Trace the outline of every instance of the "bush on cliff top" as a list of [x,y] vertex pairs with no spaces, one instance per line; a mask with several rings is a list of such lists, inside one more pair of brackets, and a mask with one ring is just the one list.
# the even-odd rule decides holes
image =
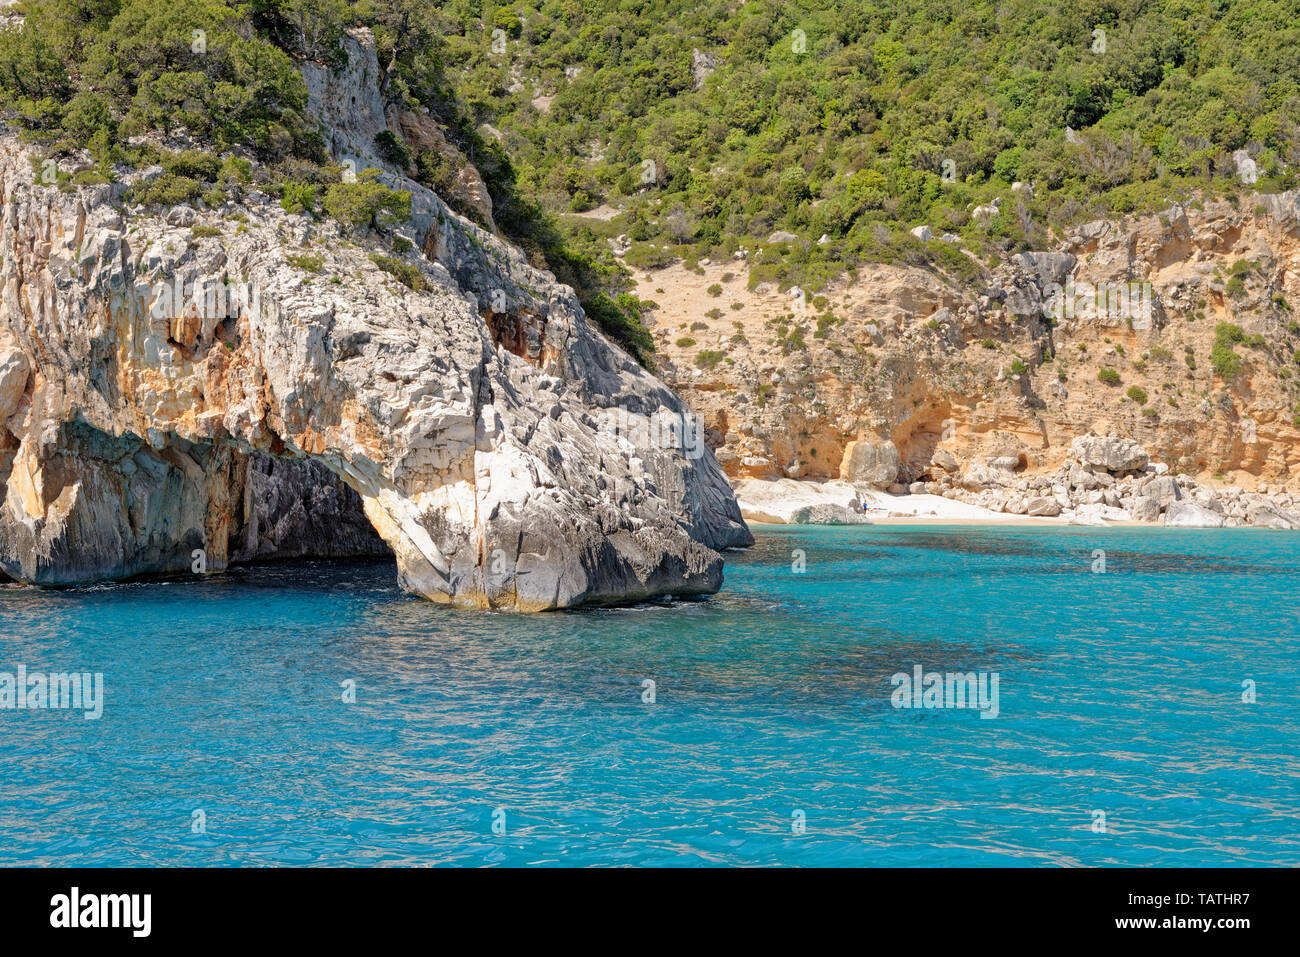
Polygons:
[[[57,156],[88,148],[99,164],[94,181],[105,181],[113,163],[141,167],[157,160],[157,150],[142,144],[139,134],[188,137],[210,145],[210,161],[237,147],[249,150],[274,169],[257,171],[257,181],[292,211],[311,212],[311,186],[324,187],[323,210],[356,229],[403,216],[401,193],[380,194],[377,184],[342,184],[324,163],[325,150],[315,121],[306,114],[306,86],[295,64],[305,59],[336,66],[343,62],[343,31],[356,25],[373,31],[380,70],[377,85],[389,104],[429,109],[461,151],[473,156],[492,197],[498,227],[535,261],[574,287],[587,311],[608,333],[644,362],[654,347],[636,309],[626,310],[615,301],[630,288],[630,275],[599,246],[558,230],[551,216],[517,187],[514,165],[497,143],[487,142],[449,104],[454,101],[445,77],[444,10],[421,0],[247,0],[25,0],[23,26],[0,30],[0,118],[15,122]],[[225,193],[202,184],[215,178],[211,171],[172,170],[135,190],[137,199],[152,203],[210,198],[219,205]],[[403,169],[413,159],[397,135],[381,133],[375,147]],[[418,178],[446,194],[456,171],[430,169],[427,159]],[[515,38],[523,29],[517,15],[502,8],[494,21]],[[73,181],[60,170],[58,183]]]
[[124,139],[142,132],[183,130],[212,143],[219,150],[242,144],[269,158],[289,153],[319,158],[322,145],[314,124],[306,115],[306,85],[287,53],[249,31],[246,17],[231,4],[210,0],[28,0],[24,26],[0,31],[0,91],[13,117],[32,130],[50,137],[56,150],[87,148],[101,158],[120,152]]

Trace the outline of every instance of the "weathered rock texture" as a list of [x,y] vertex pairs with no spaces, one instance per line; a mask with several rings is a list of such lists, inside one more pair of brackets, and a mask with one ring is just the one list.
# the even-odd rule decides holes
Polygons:
[[[740,479],[734,483],[743,516],[752,521],[790,524],[853,523],[870,520],[886,510],[889,517],[941,517],[953,519],[1003,520],[1002,516],[1021,516],[1073,524],[1103,526],[1115,523],[1163,524],[1172,527],[1252,527],[1286,530],[1300,530],[1300,497],[1265,485],[1252,492],[1239,487],[1202,485],[1188,475],[1172,475],[1166,463],[1150,464],[1146,450],[1122,436],[1080,436],[1072,444],[1068,458],[1054,471],[1032,474],[1016,472],[1017,460],[1001,457],[970,465],[958,484],[940,467],[942,478],[892,487],[888,498],[866,482]],[[860,514],[865,503],[871,514]],[[951,500],[953,507],[935,497]]]
[[450,194],[440,197],[481,224],[493,229],[492,200],[478,170],[447,138],[434,119],[426,112],[387,106],[379,87],[380,68],[373,38],[367,30],[350,30],[341,38],[348,62],[339,68],[306,61],[302,66],[311,108],[329,132],[329,145],[333,154],[342,162],[350,162],[358,169],[388,166],[375,138],[389,131],[404,143],[411,156],[412,168],[400,171],[413,176],[415,161],[421,153],[430,153],[454,171],[449,183]]
[[[636,427],[650,416],[679,416],[688,411],[669,389],[590,328],[572,290],[528,265],[519,252],[451,212],[437,196],[388,169],[386,180],[412,192],[415,217],[405,229],[416,249],[397,254],[377,237],[345,237],[335,226],[286,213],[254,191],[239,206],[162,216],[124,204],[127,182],[64,191],[34,183],[30,158],[13,135],[0,131],[0,570],[25,581],[56,583],[190,570],[193,550],[204,549],[209,572],[238,559],[321,553],[331,531],[339,553],[374,553],[381,548],[356,519],[354,494],[375,532],[395,554],[402,586],[436,600],[470,606],[534,610],[714,591],[721,585],[721,549],[752,542],[721,469],[706,448],[691,454]],[[399,256],[423,278],[419,292],[401,285],[371,261],[371,252]],[[371,131],[368,113],[333,138],[340,155]],[[319,272],[289,265],[292,253],[320,258]],[[374,76],[372,47],[369,62],[350,68]]]
[[366,519],[359,494],[323,465],[315,461],[279,458],[260,453],[247,457],[244,463],[242,511],[235,511],[237,531],[230,545],[230,561],[243,562],[298,558],[376,557],[390,555],[391,550]]
[[[1018,462],[1015,477],[1051,472],[1063,463],[1075,438],[1093,433],[1131,439],[1172,470],[1207,484],[1296,488],[1300,464],[1300,318],[1300,192],[1213,198],[1153,214],[1093,222],[1053,235],[1051,249],[1013,255],[990,270],[972,259],[966,272],[870,263],[807,298],[802,312],[775,282],[748,283],[746,257],[638,273],[638,294],[658,303],[653,330],[665,379],[702,415],[718,459],[731,478],[862,479],[863,450],[891,443],[898,450],[898,484],[942,479],[935,452],[952,456],[973,487],[1004,485],[1008,475],[985,465],[996,458]],[[1218,324],[1240,326],[1240,371],[1223,378],[1212,358]],[[1047,316],[1058,300],[1062,316]]]

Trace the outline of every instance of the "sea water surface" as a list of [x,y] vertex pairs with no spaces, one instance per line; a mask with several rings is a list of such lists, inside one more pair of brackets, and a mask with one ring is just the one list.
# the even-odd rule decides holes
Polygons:
[[[0,587],[0,670],[103,672],[106,702],[99,721],[72,711],[0,710],[0,864],[99,865],[1261,865],[1300,865],[1300,576],[1296,535],[1249,530],[861,526],[756,528],[757,547],[728,555],[724,590],[710,600],[531,616],[453,611],[400,593],[391,563],[307,563],[248,568],[201,580],[123,584],[58,591]],[[923,670],[998,673],[998,717],[967,709],[896,709],[891,675]]]

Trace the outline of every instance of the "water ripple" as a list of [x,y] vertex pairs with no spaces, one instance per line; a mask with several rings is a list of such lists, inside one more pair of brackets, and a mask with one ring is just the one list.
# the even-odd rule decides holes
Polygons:
[[[726,589],[712,599],[536,616],[457,612],[401,594],[391,563],[313,563],[240,569],[221,578],[98,586],[56,592],[0,587],[0,671],[103,671],[107,701],[99,722],[71,712],[0,710],[0,750],[7,773],[0,799],[0,863],[111,865],[901,865],[905,866],[1294,865],[1300,862],[1300,711],[1300,631],[1289,601],[1298,576],[1294,538],[1270,532],[1004,528],[764,528],[754,550],[728,554]],[[984,721],[975,710],[893,708],[891,675],[922,670],[999,673],[999,717]],[[1106,573],[1093,573],[1096,550],[1105,551]]]

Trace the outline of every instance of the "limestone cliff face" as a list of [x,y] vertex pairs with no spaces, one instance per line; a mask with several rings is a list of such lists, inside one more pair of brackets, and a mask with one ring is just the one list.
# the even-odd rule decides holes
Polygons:
[[[992,267],[972,260],[969,276],[946,275],[912,266],[870,264],[797,309],[789,293],[766,283],[747,289],[745,262],[703,263],[697,272],[681,266],[639,276],[638,294],[659,303],[654,330],[666,378],[704,418],[712,446],[731,478],[847,479],[877,485],[943,482],[960,475],[979,488],[985,470],[1009,462],[1016,472],[1047,472],[1061,467],[1073,439],[1091,434],[1131,437],[1174,470],[1210,483],[1256,486],[1295,483],[1300,454],[1300,193],[1199,201],[1151,215],[1093,222],[1068,231],[1048,250],[1017,255]],[[1238,325],[1245,337],[1233,346],[1241,369],[1224,377],[1212,361],[1218,324]],[[1071,308],[1053,309],[1057,286]],[[1131,293],[1128,302],[1112,307],[1115,292]]]
[[[470,606],[533,610],[715,591],[721,584],[721,550],[753,541],[713,453],[636,426],[653,417],[679,419],[689,412],[672,392],[589,326],[573,293],[499,239],[451,213],[438,197],[390,170],[387,180],[412,192],[415,217],[405,231],[414,248],[404,253],[281,209],[256,191],[220,210],[177,208],[164,217],[125,204],[126,182],[64,191],[34,182],[31,158],[13,135],[0,128],[0,569],[22,581],[62,583],[192,569],[194,551],[202,548],[208,572],[251,557],[393,551],[403,587],[436,600]],[[372,252],[398,257],[422,278],[410,289],[372,262]],[[341,159],[351,144],[346,130],[335,141]],[[357,499],[381,544],[357,518]]]

